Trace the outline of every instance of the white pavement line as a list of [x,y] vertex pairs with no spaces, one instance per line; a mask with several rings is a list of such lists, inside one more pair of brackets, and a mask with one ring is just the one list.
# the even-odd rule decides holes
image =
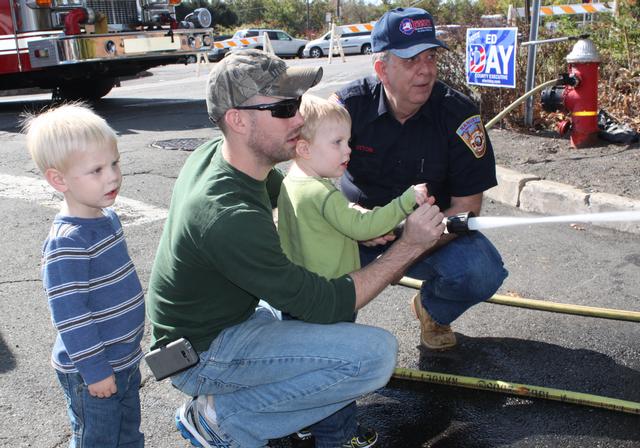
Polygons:
[[[30,202],[35,202],[42,206],[59,209],[62,195],[54,190],[44,180],[23,176],[16,176],[5,174],[0,174],[0,197],[4,197],[10,199],[24,200]],[[131,226],[145,224],[160,220],[166,219],[168,210],[158,207],[136,200],[120,196],[116,200],[114,208],[118,214],[123,226]]]
[[333,88],[334,90],[338,90],[338,87],[339,88],[346,85],[350,82],[352,81],[348,80],[339,80],[337,81],[329,81],[325,82],[321,81],[320,83],[313,87],[308,90],[308,92],[313,92],[329,88]]
[[[187,77],[178,79],[162,81],[163,80],[150,80],[144,83],[126,84],[116,88],[112,92],[114,94],[109,97],[115,97],[118,92],[142,91],[168,87],[179,86],[189,84],[202,84],[203,88],[206,85],[207,77],[195,77],[191,78]],[[342,80],[326,82],[322,81],[311,89],[309,90],[316,90],[319,88],[335,87],[336,89],[351,82],[351,78]],[[171,92],[178,92],[174,88]]]
[[[112,93],[141,90],[151,90],[166,87],[200,83],[205,85],[208,77],[196,78],[194,74],[194,78],[188,77],[172,80],[148,80],[147,82],[143,82],[132,84],[125,83],[119,87],[117,87],[112,91]],[[173,89],[172,92],[177,92],[178,90]]]

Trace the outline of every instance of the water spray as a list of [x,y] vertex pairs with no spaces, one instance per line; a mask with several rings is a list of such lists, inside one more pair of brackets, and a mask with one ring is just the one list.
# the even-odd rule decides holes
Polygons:
[[489,229],[512,226],[533,224],[556,223],[570,223],[581,222],[585,223],[608,222],[617,222],[640,221],[640,211],[624,211],[620,212],[591,213],[540,217],[475,217],[472,212],[459,213],[459,214],[445,218],[443,222],[446,226],[446,233],[465,234],[475,230]]

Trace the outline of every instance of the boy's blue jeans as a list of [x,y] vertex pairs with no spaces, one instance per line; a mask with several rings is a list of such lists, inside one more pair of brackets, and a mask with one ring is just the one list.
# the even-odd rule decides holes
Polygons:
[[355,433],[355,418],[344,420],[325,434],[320,423],[317,432],[315,424],[351,404],[357,398],[384,386],[394,370],[398,346],[395,337],[383,329],[351,323],[339,323],[327,325],[313,324],[295,320],[278,320],[267,308],[259,307],[250,319],[223,331],[200,356],[200,363],[186,371],[172,377],[173,385],[189,396],[214,395],[218,423],[225,437],[232,445],[245,448],[262,447],[271,439],[283,437],[305,427],[312,427],[318,448],[338,447]]
[[63,373],[56,371],[60,383],[64,391],[72,430],[72,437],[69,444],[70,448],[120,447],[135,448],[144,447],[144,435],[140,432],[141,414],[139,392],[141,376],[138,364],[132,367],[115,373],[117,389],[117,393],[108,398],[98,398],[90,395],[87,387],[79,373]]
[[[461,235],[436,251],[413,264],[405,276],[425,280],[421,289],[421,300],[422,304],[434,320],[443,325],[450,324],[472,306],[488,299],[497,291],[508,274],[504,268],[501,256],[493,245],[484,235],[477,231],[467,235]],[[386,250],[390,245],[367,247],[360,245],[361,266],[366,266]]]

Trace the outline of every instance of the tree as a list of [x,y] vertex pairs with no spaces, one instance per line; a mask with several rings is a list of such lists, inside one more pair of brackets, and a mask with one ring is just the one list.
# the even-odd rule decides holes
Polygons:
[[363,0],[341,0],[341,23],[345,24],[356,23],[365,23],[373,20],[377,20],[381,14],[378,9],[367,3]]
[[264,18],[268,23],[272,23],[274,27],[284,28],[294,34],[298,35],[304,33],[306,26],[306,1],[302,0],[264,0]]
[[316,34],[320,34],[328,30],[328,25],[326,22],[326,13],[334,10],[329,0],[309,0],[310,8],[310,29],[316,32]]
[[239,23],[243,24],[264,21],[265,8],[263,0],[230,0],[226,2],[232,10],[238,15]]

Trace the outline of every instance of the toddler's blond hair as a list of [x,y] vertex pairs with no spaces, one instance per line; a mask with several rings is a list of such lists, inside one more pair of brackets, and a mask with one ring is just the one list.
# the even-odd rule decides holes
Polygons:
[[38,115],[27,115],[23,122],[23,130],[26,134],[26,142],[27,148],[33,160],[42,173],[51,168],[63,171],[67,168],[66,163],[70,155],[76,151],[91,150],[110,147],[116,145],[117,139],[115,131],[109,126],[105,120],[82,103],[73,103],[50,109]]
[[337,103],[308,94],[302,96],[302,102],[300,108],[300,112],[303,117],[305,122],[301,132],[302,138],[310,142],[314,139],[315,135],[320,124],[324,121],[331,120],[335,122],[347,124],[350,128],[351,124],[351,118],[348,111],[344,107]]

